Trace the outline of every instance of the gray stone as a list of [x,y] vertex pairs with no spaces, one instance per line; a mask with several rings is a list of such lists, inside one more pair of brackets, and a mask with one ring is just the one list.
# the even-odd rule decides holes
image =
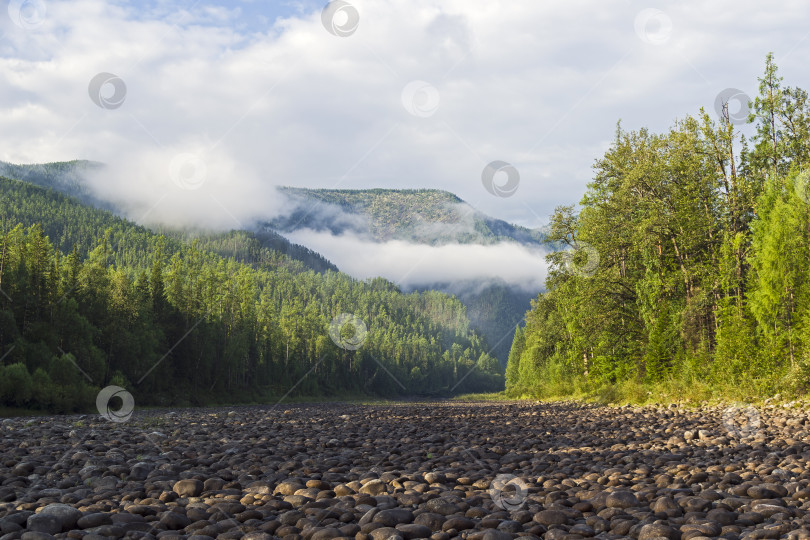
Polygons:
[[512,535],[506,532],[499,530],[493,529],[489,529],[484,532],[482,540],[512,540]]
[[60,522],[62,531],[67,531],[75,527],[78,520],[82,515],[80,511],[70,505],[58,503],[54,503],[46,506],[38,513],[41,515],[51,515],[57,518]]
[[394,509],[381,510],[373,517],[373,521],[388,527],[394,527],[399,524],[412,523],[414,518],[413,512],[404,508],[392,508]]
[[55,534],[62,531],[62,526],[58,517],[51,515],[34,514],[28,518],[26,527],[29,531],[36,532],[41,532],[49,534]]
[[53,535],[43,532],[31,531],[22,533],[20,537],[21,540],[52,540],[55,538]]
[[77,520],[77,526],[81,529],[87,529],[107,524],[112,524],[112,519],[110,515],[106,513],[97,512],[83,516]]
[[665,514],[669,517],[678,517],[682,515],[682,509],[675,500],[670,497],[666,496],[657,499],[651,506],[652,510],[657,513]]
[[425,512],[417,515],[414,521],[416,524],[423,525],[429,528],[433,531],[441,531],[443,525],[446,520],[445,516],[430,512]]
[[191,522],[187,516],[176,512],[169,511],[164,514],[159,521],[160,525],[167,529],[174,530],[182,529],[188,526]]
[[640,504],[635,494],[627,490],[618,490],[609,494],[606,499],[606,506],[610,508],[628,508],[640,506]]
[[670,540],[680,540],[680,533],[673,528],[667,525],[656,523],[642,525],[638,536],[638,540],[652,540],[658,538],[666,538]]
[[433,531],[427,526],[414,523],[404,523],[396,526],[396,528],[402,535],[405,540],[411,540],[415,538],[429,538]]
[[561,525],[568,522],[568,517],[562,511],[550,509],[541,511],[535,514],[534,521],[546,526],[553,525]]
[[397,529],[390,527],[380,527],[370,532],[370,535],[373,540],[393,540],[400,539],[404,540],[403,536]]
[[454,516],[447,519],[442,526],[442,530],[446,531],[452,529],[459,531],[471,529],[475,527],[475,522],[469,518],[457,516]]

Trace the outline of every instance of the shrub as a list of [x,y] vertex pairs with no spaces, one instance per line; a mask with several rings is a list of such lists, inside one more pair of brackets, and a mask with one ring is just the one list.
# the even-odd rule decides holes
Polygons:
[[21,406],[26,404],[31,400],[33,393],[33,382],[31,376],[23,363],[16,363],[5,367],[0,374],[0,398],[6,405]]

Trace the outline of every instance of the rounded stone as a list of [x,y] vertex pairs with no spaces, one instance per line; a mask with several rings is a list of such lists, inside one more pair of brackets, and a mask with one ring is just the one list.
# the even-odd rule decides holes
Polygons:
[[191,520],[186,515],[171,511],[164,514],[159,521],[160,525],[169,530],[177,530],[182,529],[191,524]]
[[568,522],[568,518],[562,511],[550,509],[541,511],[535,514],[534,521],[546,526],[551,525],[561,525]]
[[27,528],[29,531],[46,533],[52,535],[61,532],[62,526],[59,518],[53,515],[34,514],[27,519]]
[[60,522],[61,530],[66,531],[75,527],[79,518],[82,517],[81,511],[67,504],[57,503],[46,505],[39,513],[41,515],[52,515]]
[[670,540],[680,540],[680,533],[673,528],[667,525],[656,523],[650,523],[642,526],[638,535],[638,540],[651,540],[659,538],[666,538]]
[[176,493],[181,497],[197,497],[202,494],[204,487],[203,482],[197,479],[184,479],[176,482],[172,489]]
[[414,517],[412,512],[410,510],[403,508],[393,508],[380,511],[374,515],[373,520],[375,522],[380,523],[388,527],[394,527],[399,524],[404,524],[413,522]]
[[396,528],[402,535],[405,540],[411,540],[417,538],[429,538],[433,531],[427,526],[414,523],[404,523],[396,526]]
[[612,508],[620,508],[624,509],[639,506],[640,504],[635,494],[627,490],[620,490],[612,492],[608,495],[605,501],[607,507]]

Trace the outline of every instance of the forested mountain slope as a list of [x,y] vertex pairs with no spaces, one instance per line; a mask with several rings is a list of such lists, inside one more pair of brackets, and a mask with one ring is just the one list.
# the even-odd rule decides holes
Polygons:
[[[192,228],[181,230],[160,228],[159,233],[183,241],[199,240],[204,249],[251,264],[269,256],[272,258],[282,254],[301,262],[307,267],[319,272],[327,270],[338,271],[337,267],[319,254],[303,246],[291,243],[284,237],[272,230],[264,228],[256,231],[232,231],[225,233],[214,233]],[[120,216],[122,212],[110,202],[97,198],[88,187],[86,177],[88,173],[104,173],[104,164],[82,160],[75,161],[19,165],[0,162],[0,176],[19,180],[69,195],[92,207],[108,210]],[[94,230],[86,230],[85,238],[79,238],[78,231],[67,230],[67,244],[77,240],[82,240],[79,246],[94,245]],[[277,252],[270,256],[262,250]]]
[[335,189],[309,189],[285,187],[279,190],[291,200],[292,211],[288,215],[271,220],[270,225],[283,233],[301,229],[328,230],[335,234],[347,232],[369,235],[379,241],[395,239],[417,243],[440,244],[451,242],[489,244],[502,241],[512,241],[540,246],[545,240],[542,233],[489,217],[471,207],[455,195],[446,191],[429,189],[365,189],[361,190]]
[[[486,344],[470,329],[465,307],[458,300],[436,292],[404,294],[381,278],[362,283],[336,271],[315,272],[298,261],[267,249],[250,266],[239,260],[257,255],[241,253],[227,258],[202,248],[208,240],[186,243],[157,234],[67,196],[15,180],[0,177],[0,357],[0,403],[65,411],[92,404],[97,389],[111,383],[128,388],[138,404],[198,403],[279,399],[287,393],[309,395],[359,391],[381,395],[422,394],[494,389],[503,383],[498,361],[486,354]],[[330,323],[342,312],[357,315],[369,329],[356,350],[338,347],[329,334]]]

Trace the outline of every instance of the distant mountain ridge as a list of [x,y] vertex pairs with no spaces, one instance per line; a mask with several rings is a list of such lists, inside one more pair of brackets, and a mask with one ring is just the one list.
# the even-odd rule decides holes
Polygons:
[[73,197],[87,204],[110,211],[115,210],[113,205],[94,196],[87,187],[84,180],[86,174],[97,171],[105,166],[101,163],[87,160],[73,160],[64,162],[54,162],[38,164],[16,164],[0,161],[0,176],[15,179],[57,191]]
[[450,192],[434,189],[314,189],[283,187],[278,190],[289,199],[292,208],[286,215],[272,219],[267,224],[275,230],[287,233],[306,228],[338,235],[348,232],[367,235],[377,241],[400,240],[416,243],[435,245],[451,243],[474,244],[491,244],[507,241],[530,245],[542,245],[546,238],[542,232],[515,225],[483,214]]

